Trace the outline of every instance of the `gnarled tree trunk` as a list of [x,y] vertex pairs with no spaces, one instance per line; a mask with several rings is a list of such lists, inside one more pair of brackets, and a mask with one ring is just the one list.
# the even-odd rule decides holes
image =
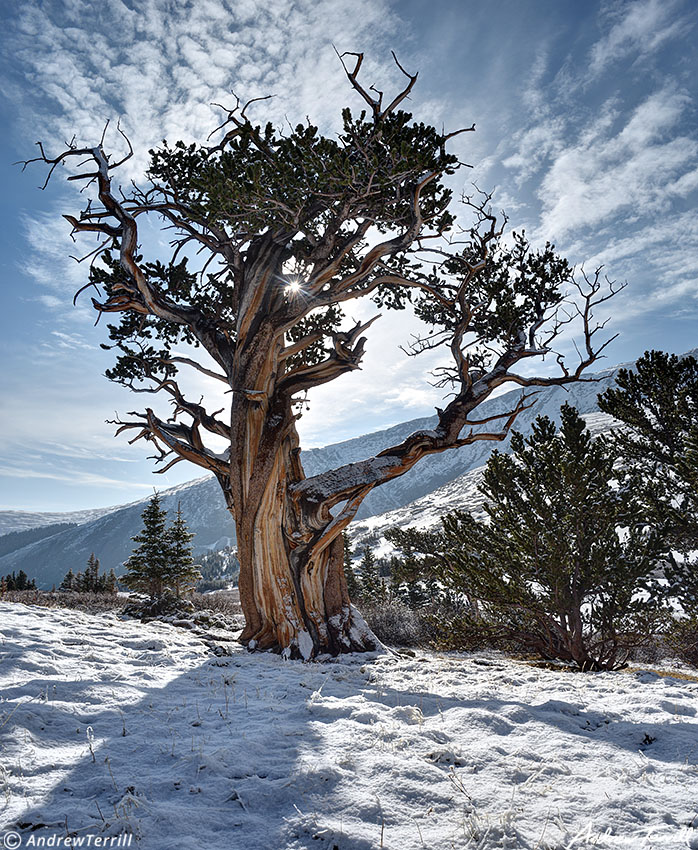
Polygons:
[[341,534],[352,516],[348,512],[337,522],[325,505],[309,506],[294,496],[293,488],[305,479],[300,458],[300,446],[290,397],[274,391],[275,378],[284,371],[279,366],[279,346],[260,344],[266,335],[261,329],[246,349],[240,348],[239,372],[246,377],[247,395],[239,394],[232,407],[233,448],[228,505],[235,520],[240,564],[239,591],[246,624],[240,640],[251,649],[274,649],[288,656],[307,659],[321,655],[374,649],[378,643],[349,598],[343,570],[343,546]]

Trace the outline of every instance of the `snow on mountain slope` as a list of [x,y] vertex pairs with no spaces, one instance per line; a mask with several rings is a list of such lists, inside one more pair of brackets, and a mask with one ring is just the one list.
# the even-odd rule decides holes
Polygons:
[[[36,579],[40,587],[49,588],[60,581],[69,569],[82,570],[90,552],[95,552],[106,570],[113,568],[118,572],[132,549],[131,537],[141,529],[140,515],[147,498],[110,511],[98,518],[0,557],[0,576],[21,569]],[[425,458],[408,473],[372,491],[359,509],[357,520],[364,520],[408,505],[484,464],[494,447],[506,450],[508,442],[480,441],[464,447]],[[196,535],[194,543],[198,550],[228,543],[235,538],[233,526],[218,486],[213,478],[205,477],[161,492],[165,507],[172,511],[181,498],[183,511],[190,528]],[[388,429],[318,449],[302,452],[303,465],[308,476],[369,457],[402,440],[415,431],[432,428],[436,421],[435,416],[399,424]],[[597,395],[612,383],[616,368],[592,376],[597,380],[577,383],[566,388],[556,387],[543,388],[537,393],[535,405],[521,413],[516,422],[517,429],[526,432],[537,415],[545,414],[557,420],[560,406],[567,400],[581,411],[595,412]],[[477,410],[478,418],[504,413],[514,406],[520,391],[515,390],[484,402]],[[499,423],[495,422],[487,426],[496,428]]]
[[83,524],[94,520],[109,513],[122,509],[126,504],[104,508],[88,509],[70,512],[34,512],[13,510],[5,511],[0,511],[0,536],[15,531],[23,531],[59,523],[68,523]]
[[[508,440],[503,443],[483,441],[428,457],[407,473],[372,491],[364,501],[357,514],[358,519],[376,515],[409,503],[434,490],[466,472],[484,464],[494,447],[506,450]],[[400,442],[416,430],[431,429],[436,425],[436,416],[403,423],[386,430],[323,448],[303,452],[302,459],[307,475],[372,456],[389,446]],[[558,421],[560,406],[567,401],[581,411],[597,411],[597,395],[612,385],[616,367],[594,375],[595,381],[577,383],[566,388],[556,387],[540,388],[535,396],[535,404],[520,414],[516,421],[516,429],[525,432],[530,430],[531,424],[538,415],[546,415]],[[476,411],[475,418],[483,418],[510,411],[520,394],[517,389],[484,402]],[[496,431],[502,424],[495,421],[487,426],[473,428],[475,432],[489,428]]]
[[361,550],[368,545],[377,557],[384,557],[393,552],[393,546],[384,540],[384,533],[394,527],[405,528],[415,528],[432,531],[440,528],[440,520],[442,516],[457,509],[471,512],[480,519],[484,513],[482,509],[483,499],[478,488],[485,465],[462,475],[431,493],[407,505],[370,518],[355,521],[348,528],[349,540],[354,551]]
[[[459,476],[453,480],[409,504],[388,512],[352,523],[348,530],[351,543],[355,549],[370,545],[376,555],[382,557],[393,551],[393,547],[386,541],[380,542],[386,531],[394,527],[404,528],[413,527],[423,530],[434,530],[440,527],[440,517],[457,509],[471,512],[477,517],[483,517],[483,497],[478,488],[485,466],[484,464]],[[597,411],[583,414],[588,430],[595,436],[616,429],[620,423],[607,414]]]
[[[117,509],[97,519],[33,543],[0,558],[0,575],[21,569],[37,579],[38,586],[46,588],[59,583],[68,570],[83,570],[87,558],[92,551],[99,557],[104,572],[113,568],[120,572],[123,561],[130,555],[134,545],[131,539],[142,527],[141,514],[149,497],[122,508]],[[205,477],[164,491],[160,494],[163,506],[172,516],[180,502],[189,526],[196,535],[194,542],[197,551],[228,545],[234,538],[234,526],[221,496],[219,486],[213,477]]]
[[112,613],[95,617],[76,611],[0,603],[0,749],[2,753],[0,825],[7,847],[17,847],[15,830],[27,846],[62,846],[68,834],[72,845],[153,849],[226,847],[232,850],[417,850],[526,848],[620,850],[686,850],[698,847],[696,792],[698,785],[698,682],[643,671],[585,674],[539,669],[492,654],[441,654],[349,656],[321,664],[290,663],[273,654],[250,654],[231,643],[229,657],[214,658],[192,633],[163,623],[120,620]]
[[[15,531],[22,531],[62,523],[71,523],[82,525],[116,512],[139,506],[141,511],[151,497],[150,495],[140,499],[124,504],[100,508],[94,508],[69,512],[35,512],[11,510],[5,511],[0,511],[0,536]],[[192,487],[200,484],[211,477],[203,476],[186,483],[169,488],[164,492],[173,498]]]

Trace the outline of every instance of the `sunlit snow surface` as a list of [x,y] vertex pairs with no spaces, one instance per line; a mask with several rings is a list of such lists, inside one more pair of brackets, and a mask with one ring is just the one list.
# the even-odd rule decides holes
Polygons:
[[698,848],[698,683],[646,672],[583,675],[539,669],[495,655],[437,654],[354,656],[323,664],[304,664],[235,649],[230,657],[217,658],[190,632],[167,625],[0,603],[0,829],[19,828],[27,847],[30,836],[133,834],[132,847],[154,850],[177,847],[245,850],[410,848]]

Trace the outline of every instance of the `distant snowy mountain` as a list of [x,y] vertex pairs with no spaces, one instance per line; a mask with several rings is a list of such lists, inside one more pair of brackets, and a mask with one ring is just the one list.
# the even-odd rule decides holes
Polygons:
[[[141,514],[150,496],[122,507],[116,508],[97,518],[24,547],[0,558],[0,576],[21,569],[37,579],[37,585],[45,588],[58,583],[69,569],[82,570],[91,551],[98,556],[104,571],[113,568],[119,572],[123,562],[130,554],[134,545],[130,539],[141,529]],[[162,506],[170,512],[175,512],[179,501],[190,528],[196,534],[195,543],[197,551],[229,545],[234,538],[233,523],[221,496],[216,480],[207,476],[161,492]]]
[[[424,459],[407,473],[372,491],[365,500],[358,512],[357,520],[381,514],[410,503],[446,484],[455,478],[484,464],[494,448],[507,449],[508,440],[502,443],[482,441]],[[305,452],[302,456],[306,474],[311,475],[323,470],[372,456],[388,446],[398,443],[416,430],[434,428],[437,420],[435,416],[403,423],[392,428],[326,447]],[[535,404],[520,414],[516,421],[516,430],[528,432],[535,417],[544,414],[557,421],[561,405],[565,402],[572,404],[582,413],[597,411],[597,395],[612,385],[617,367],[594,375],[595,381],[574,384],[566,388],[560,387],[540,388],[537,393]],[[514,390],[483,403],[475,413],[476,418],[483,418],[510,411],[520,394],[520,390]],[[497,430],[504,420],[472,430]]]
[[[435,530],[440,528],[440,517],[457,509],[471,512],[478,518],[483,516],[483,497],[478,488],[485,466],[484,464],[461,475],[444,485],[409,504],[376,516],[353,522],[349,528],[350,541],[355,551],[369,544],[378,558],[392,553],[392,547],[384,538],[385,532],[394,527],[406,528],[413,527],[422,530]],[[620,423],[608,415],[598,411],[582,414],[588,429],[595,436],[618,428]]]
[[[78,522],[78,527],[57,534],[0,557],[0,575],[23,569],[43,587],[58,583],[69,569],[82,569],[90,553],[95,551],[106,571],[113,567],[117,572],[134,547],[130,538],[140,530],[140,516],[148,497],[130,504],[109,509],[59,514],[0,513],[0,521],[5,518],[5,531],[39,525],[57,522]],[[370,493],[356,517],[363,521],[351,535],[356,539],[365,537],[371,527],[367,520],[373,516],[375,529],[401,524],[414,524],[409,519],[424,510],[438,522],[438,517],[448,509],[439,508],[440,503],[456,506],[474,498],[477,477],[468,475],[484,465],[494,447],[506,450],[508,443],[481,441],[462,448],[426,458],[407,474],[388,483]],[[165,509],[174,510],[179,500],[190,528],[196,535],[194,543],[197,550],[220,548],[234,540],[234,528],[216,481],[211,477],[205,477],[161,492]],[[374,433],[328,446],[303,452],[302,461],[308,476],[371,456],[402,440],[414,431],[435,427],[436,417],[414,420]],[[538,392],[535,405],[518,416],[516,428],[526,433],[537,415],[545,414],[557,420],[560,406],[566,401],[588,414],[603,428],[608,424],[597,410],[596,395],[612,384],[617,367],[595,375],[593,382],[578,383],[565,388],[557,387],[543,388]],[[485,402],[477,411],[478,419],[511,410],[520,392],[516,390]],[[8,515],[24,517],[30,525],[9,527]]]
[[0,536],[12,532],[25,531],[50,525],[66,523],[83,524],[128,506],[127,504],[103,508],[87,509],[82,511],[64,512],[34,512],[10,510],[6,511],[0,511]]

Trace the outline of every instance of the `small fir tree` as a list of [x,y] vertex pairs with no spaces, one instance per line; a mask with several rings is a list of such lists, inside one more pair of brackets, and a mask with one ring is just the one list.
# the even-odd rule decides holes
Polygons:
[[487,500],[488,523],[476,521],[470,514],[457,511],[443,519],[447,556],[463,587],[480,601],[489,620],[499,624],[518,642],[548,657],[574,662],[584,670],[611,669],[624,664],[629,648],[645,643],[667,615],[664,591],[653,575],[662,555],[662,541],[648,523],[647,514],[631,483],[618,469],[619,449],[602,438],[593,441],[574,407],[566,405],[562,407],[560,431],[548,417],[538,417],[529,438],[513,433],[511,455],[494,452],[487,465],[481,489]]
[[58,590],[71,592],[75,590],[75,576],[71,568],[66,574],[63,579]]
[[181,511],[181,502],[178,502],[176,517],[168,532],[169,554],[169,563],[163,581],[169,586],[173,588],[178,599],[183,593],[193,590],[202,577],[199,565],[194,564],[193,551],[190,544],[196,534],[189,532]]
[[343,555],[344,573],[346,581],[348,593],[351,600],[358,601],[361,594],[360,586],[352,564],[352,552],[348,535],[343,532]]
[[386,600],[386,590],[385,585],[379,574],[375,557],[370,547],[365,545],[360,566],[360,593],[362,601],[371,604],[378,604]]
[[167,513],[161,506],[159,495],[156,492],[142,513],[143,527],[142,531],[131,539],[138,544],[133,553],[125,563],[126,572],[122,579],[125,586],[132,590],[147,594],[153,599],[162,596],[167,580],[171,552],[170,537],[166,524]]
[[99,560],[92,551],[88,559],[84,577],[84,592],[98,592],[99,588],[99,571],[100,567]]
[[29,579],[28,576],[24,570],[20,569],[17,575],[13,570],[12,574],[8,574],[5,578],[6,589],[19,591],[26,590],[32,590],[36,589],[36,583],[35,579]]

